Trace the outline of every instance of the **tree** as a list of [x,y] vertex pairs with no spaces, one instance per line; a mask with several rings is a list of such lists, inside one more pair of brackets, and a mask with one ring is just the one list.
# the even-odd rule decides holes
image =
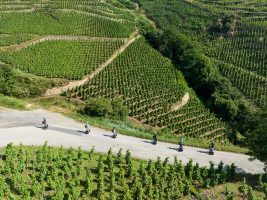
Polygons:
[[112,109],[111,102],[109,100],[102,98],[98,98],[100,99],[89,99],[86,103],[86,105],[84,109],[85,114],[87,114],[91,116],[98,117],[106,117],[112,113]]
[[125,120],[128,115],[129,112],[127,107],[123,105],[123,103],[122,99],[118,98],[116,99],[115,99],[111,101],[111,105],[113,110],[112,114],[113,118],[121,120]]
[[246,138],[246,142],[250,150],[250,154],[255,158],[260,160],[265,163],[265,170],[267,171],[267,123],[267,106],[266,108],[256,114],[254,118],[252,118],[249,122],[251,129],[250,127],[249,133],[248,133]]

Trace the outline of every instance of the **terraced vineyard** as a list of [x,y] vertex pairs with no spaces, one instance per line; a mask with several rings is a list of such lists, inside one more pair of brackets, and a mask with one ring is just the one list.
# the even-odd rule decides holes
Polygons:
[[107,59],[124,43],[123,40],[116,40],[112,41],[106,40],[101,41],[99,40],[86,40],[82,41],[48,41],[42,42],[21,50],[13,52],[8,52],[0,55],[0,60],[10,64],[19,69],[23,71],[31,73],[37,75],[52,78],[80,79],[84,76],[90,74],[94,70]]
[[0,24],[0,32],[7,34],[27,34],[50,35],[83,35],[90,36],[111,37],[115,37],[124,38],[129,36],[134,30],[134,25],[130,23],[126,22],[119,22],[95,16],[88,15],[74,12],[55,11],[52,18],[48,13],[38,12],[30,13],[0,13],[1,20],[5,22]]
[[[47,1],[38,0],[34,1],[0,1],[0,33],[19,39],[16,35],[20,34],[22,38],[31,35],[37,36],[37,41],[22,42],[32,39],[19,40],[20,45],[0,49],[0,61],[9,64],[17,69],[40,76],[51,78],[63,78],[71,80],[80,79],[96,70],[107,60],[128,40],[135,30],[135,15],[133,11],[115,6],[104,1],[96,1],[78,0],[74,1],[60,0]],[[169,60],[164,58],[147,44],[142,38],[132,44],[109,65],[85,85],[68,92],[72,97],[82,98],[84,100],[101,97],[110,98],[121,96],[125,105],[129,108],[131,116],[143,123],[156,127],[165,128],[173,132],[191,137],[202,137],[221,141],[225,141],[227,131],[224,124],[204,107],[191,89],[187,85],[181,73],[172,64]]]
[[[222,74],[230,79],[233,84],[249,99],[253,100],[255,104],[261,107],[266,106],[267,98],[267,60],[266,51],[267,45],[266,41],[267,33],[267,8],[266,1],[262,0],[255,0],[251,1],[247,0],[229,1],[230,0],[210,1],[205,0],[185,1],[181,0],[177,1],[173,1],[160,0],[156,2],[141,0],[142,7],[147,11],[148,16],[152,18],[160,28],[167,29],[174,26],[180,32],[196,37],[203,47],[205,54],[212,58],[217,64]],[[212,24],[217,24],[217,28],[222,24],[223,16],[227,16],[233,20],[224,26],[229,29],[226,33],[212,34],[209,30]]]
[[14,44],[18,44],[29,40],[35,37],[34,35],[12,35],[0,34],[0,47],[7,46]]
[[[85,100],[89,98],[105,97],[106,98],[114,98],[120,96],[123,98],[124,102],[130,109],[130,115],[145,123],[149,124],[153,126],[166,127],[179,134],[184,134],[193,137],[204,137],[212,139],[223,140],[225,136],[225,130],[224,125],[209,112],[194,95],[194,93],[187,87],[182,75],[173,66],[169,60],[164,58],[147,44],[144,39],[140,39],[134,43],[109,66],[87,84],[68,93],[73,97],[80,97]],[[180,109],[175,110],[171,109],[173,105],[181,100],[186,91],[190,92],[191,98],[188,104]]]
[[[135,30],[134,17],[130,10],[121,9],[105,2],[77,0],[78,1],[51,1],[35,0],[33,1],[1,1],[0,4],[0,38],[0,60],[5,63],[11,64],[17,69],[37,75],[52,78],[80,79],[89,74],[98,67],[112,55],[126,40]],[[34,38],[40,38],[41,43],[29,40]],[[20,45],[8,47],[10,45],[24,43],[21,48]],[[52,41],[43,41],[47,39],[53,38]],[[1,48],[6,46],[7,48]]]

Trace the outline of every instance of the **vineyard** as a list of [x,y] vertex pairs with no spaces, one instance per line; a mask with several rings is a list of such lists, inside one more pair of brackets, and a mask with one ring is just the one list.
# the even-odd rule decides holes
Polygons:
[[[135,31],[134,16],[130,10],[119,8],[105,2],[77,0],[78,1],[65,1],[61,0],[57,1],[29,0],[25,1],[0,1],[0,47],[13,47],[11,48],[0,48],[0,58],[1,62],[7,63],[22,71],[49,78],[64,78],[72,80],[80,79],[89,74],[93,71],[109,58],[115,51],[121,47],[129,36]],[[50,41],[37,42],[16,51],[16,46],[11,45],[32,41],[30,40],[34,38],[44,38],[55,37]]]
[[38,0],[34,1],[0,1],[0,17],[1,21],[0,26],[0,32],[7,34],[26,34],[49,35],[80,35],[106,37],[127,38],[135,29],[134,18],[133,14],[129,11],[118,8],[105,2],[77,0],[75,1],[47,1]]
[[106,19],[101,18],[97,16],[86,15],[74,12],[69,12],[55,11],[52,17],[46,13],[41,12],[27,13],[0,13],[1,20],[0,29],[1,32],[7,34],[26,34],[49,35],[84,35],[89,36],[110,37],[127,38],[134,30],[134,25],[130,23],[126,22],[117,22],[112,20]]
[[10,52],[0,53],[0,60],[10,64],[16,68],[29,73],[50,78],[64,78],[73,80],[76,79],[80,79],[86,75],[90,74],[93,71],[101,64],[111,56],[119,47],[123,45],[123,40],[106,41],[94,40],[87,40],[83,41],[46,41],[18,51]]
[[[141,4],[147,12],[148,16],[156,22],[158,26],[164,29],[175,27],[179,32],[193,36],[199,41],[205,54],[215,61],[214,64],[219,63],[218,68],[223,75],[230,79],[233,85],[241,91],[247,98],[252,100],[258,107],[265,107],[267,100],[267,96],[266,47],[266,39],[267,31],[266,26],[267,20],[267,8],[265,0],[255,0],[251,1],[245,0],[231,1],[227,0],[215,1],[200,0],[194,1],[170,1],[160,0],[155,3],[151,1],[141,1]],[[229,20],[224,24],[223,20]]]
[[[136,199],[158,199],[163,200],[179,199],[188,195],[192,195],[197,196],[202,189],[215,187],[236,179],[235,169],[235,165],[226,166],[221,162],[217,167],[211,162],[209,168],[202,168],[190,161],[185,167],[176,157],[173,164],[168,163],[168,158],[163,161],[159,159],[155,162],[150,160],[148,161],[139,161],[132,158],[129,151],[124,152],[121,148],[117,154],[113,154],[111,148],[107,155],[97,154],[94,151],[94,147],[88,151],[79,150],[49,147],[46,143],[41,147],[26,147],[22,145],[16,147],[9,143],[6,148],[1,150],[1,157],[0,162],[1,166],[0,191],[0,198],[3,199],[105,199],[123,199],[127,200]],[[246,186],[252,195],[253,193],[252,188]]]
[[[88,84],[79,87],[67,93],[68,96],[77,97],[84,99],[103,97],[108,98],[122,97],[125,105],[129,108],[131,116],[149,125],[162,128],[167,128],[178,134],[183,134],[189,137],[202,137],[222,141],[226,138],[224,124],[221,122],[204,107],[194,94],[187,86],[182,74],[176,70],[169,60],[163,57],[146,43],[142,37],[132,44],[110,65],[98,75],[93,78]],[[186,91],[190,92],[191,98],[189,102],[183,107],[177,110],[171,110],[172,106],[182,98]]]
[[30,40],[34,38],[34,35],[10,35],[0,34],[0,47],[7,46],[14,44],[19,44],[26,41]]

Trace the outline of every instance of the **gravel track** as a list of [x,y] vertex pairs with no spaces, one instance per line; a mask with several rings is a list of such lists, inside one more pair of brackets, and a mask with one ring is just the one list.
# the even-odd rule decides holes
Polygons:
[[[164,159],[169,156],[171,163],[176,155],[183,163],[187,163],[191,157],[194,162],[198,162],[202,166],[209,166],[209,162],[212,161],[217,165],[222,160],[227,166],[233,163],[238,167],[238,171],[250,173],[262,173],[263,171],[264,164],[257,160],[251,161],[247,155],[225,152],[215,151],[215,155],[211,156],[207,154],[207,149],[204,149],[192,147],[184,146],[184,152],[181,153],[177,151],[177,146],[178,145],[160,142],[155,146],[151,144],[151,141],[144,139],[122,135],[119,134],[116,139],[110,138],[112,132],[91,126],[91,132],[88,136],[83,133],[84,129],[84,125],[62,115],[44,110],[24,111],[20,111],[5,109],[0,111],[0,146],[4,146],[11,142],[17,145],[21,143],[25,145],[43,145],[46,140],[50,146],[60,146],[78,148],[80,145],[84,150],[88,150],[94,145],[97,152],[107,152],[111,147],[114,153],[117,153],[121,147],[125,153],[128,148],[134,157],[142,159],[149,159],[156,160],[158,156]],[[40,128],[42,117],[46,117],[49,124],[49,129],[45,131]]]

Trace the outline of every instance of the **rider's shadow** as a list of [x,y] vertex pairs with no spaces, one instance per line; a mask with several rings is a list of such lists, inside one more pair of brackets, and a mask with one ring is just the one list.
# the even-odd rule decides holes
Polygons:
[[175,150],[175,151],[179,151],[179,149],[178,148],[168,147],[168,149]]
[[209,155],[209,151],[198,150],[197,152],[207,154]]
[[113,138],[113,135],[104,134],[105,137],[108,137]]
[[[68,129],[67,128],[57,127],[50,126],[49,125],[48,130],[51,130],[64,133],[74,135],[80,136],[82,135],[81,133],[85,134],[84,133],[84,131],[80,131]],[[42,130],[43,126],[37,126],[37,128],[41,128]]]
[[146,140],[143,141],[144,143],[153,144],[153,140],[152,142],[150,141],[144,141]]

